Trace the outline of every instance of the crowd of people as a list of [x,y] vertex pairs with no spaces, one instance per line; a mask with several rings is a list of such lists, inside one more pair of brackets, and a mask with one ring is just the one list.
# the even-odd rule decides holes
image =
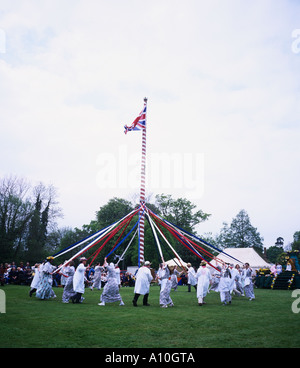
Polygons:
[[[283,272],[282,265],[278,263],[275,263],[275,264],[271,266],[270,271],[270,273],[274,275],[275,276],[281,274]],[[286,266],[286,270],[289,271],[291,271],[292,267],[291,269],[291,264],[289,261]]]
[[157,272],[150,272],[151,264],[148,260],[137,271],[135,276],[128,272],[122,272],[117,264],[109,263],[105,260],[102,266],[99,262],[94,266],[87,266],[87,259],[82,257],[78,266],[75,268],[74,262],[70,262],[64,266],[60,267],[59,272],[56,272],[57,267],[52,264],[54,258],[50,256],[43,263],[32,266],[27,262],[24,266],[22,261],[18,267],[14,262],[0,265],[1,284],[30,285],[29,297],[35,294],[38,299],[47,299],[56,297],[53,286],[63,286],[62,302],[67,303],[71,302],[75,304],[83,302],[86,288],[102,290],[99,306],[103,306],[107,303],[119,302],[120,306],[124,305],[120,292],[121,287],[134,287],[133,306],[137,307],[139,296],[143,294],[143,306],[149,306],[148,299],[151,282],[157,282],[160,288],[160,294],[159,303],[162,308],[173,307],[174,303],[170,295],[172,289],[176,292],[178,285],[178,277],[182,278],[188,286],[188,292],[195,288],[199,307],[206,304],[205,299],[210,291],[219,292],[222,305],[232,304],[232,295],[245,296],[251,300],[255,299],[253,281],[255,274],[247,262],[242,268],[238,265],[222,263],[213,268],[208,268],[206,262],[202,261],[198,269],[194,268],[190,263],[179,272],[176,266],[170,266],[165,263],[161,263]]
[[10,263],[1,263],[0,266],[0,283],[2,286],[6,284],[25,285],[30,285],[31,282],[33,277],[33,271],[28,261],[24,266],[24,263],[22,262],[18,265],[14,262]]

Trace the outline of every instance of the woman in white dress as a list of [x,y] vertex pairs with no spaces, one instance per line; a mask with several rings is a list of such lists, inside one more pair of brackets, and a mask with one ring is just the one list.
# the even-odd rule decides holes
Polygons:
[[192,263],[188,263],[187,265],[188,275],[188,283],[187,281],[188,287],[188,292],[191,292],[191,286],[194,286],[195,289],[197,289],[197,284],[196,273],[194,269],[191,264]]
[[31,289],[29,293],[29,296],[32,297],[32,294],[36,292],[37,289],[40,282],[41,276],[40,269],[40,264],[36,263],[33,268],[34,272],[34,276],[31,283],[30,287]]
[[236,263],[235,270],[235,287],[234,291],[239,295],[244,296],[244,289],[243,289],[241,277],[242,273],[239,265],[237,264]]
[[156,280],[161,290],[161,278],[163,271],[163,263],[160,263],[159,266],[159,268],[156,275],[155,282]]
[[[64,266],[63,268],[62,266],[61,273],[60,284],[64,287],[66,284],[67,280],[65,267],[69,267],[68,266]],[[64,264],[66,261],[65,259],[65,261]]]
[[220,265],[217,265],[216,268],[216,270],[213,270],[211,285],[210,290],[212,290],[216,292],[219,292],[219,285],[221,274],[221,269]]
[[178,285],[178,278],[183,272],[184,271],[180,272],[177,269],[177,265],[175,265],[174,268],[173,272],[171,274],[171,289],[174,289],[174,291],[177,291]]
[[81,258],[80,259],[80,263],[76,269],[73,279],[73,287],[74,291],[76,294],[75,295],[71,297],[72,303],[78,303],[82,302],[82,295],[84,294],[85,288],[85,275],[87,258],[83,257]]
[[97,288],[99,291],[101,288],[101,278],[102,272],[104,269],[101,265],[100,267],[100,262],[98,262],[95,267],[94,277],[92,287],[91,285],[91,290],[94,290],[92,289]]
[[252,270],[249,265],[249,263],[245,263],[245,268],[244,268],[242,276],[244,280],[244,289],[246,297],[248,297],[250,301],[254,299],[255,299],[253,284],[252,279]]
[[65,303],[69,303],[69,300],[76,295],[76,293],[73,288],[73,279],[75,272],[74,262],[72,260],[69,265],[64,267],[65,283],[64,289],[62,297],[62,302]]
[[40,266],[40,270],[41,274],[39,285],[38,285],[36,293],[36,297],[42,300],[48,299],[51,297],[55,298],[56,296],[52,288],[53,278],[52,279],[52,274],[54,270],[56,267],[51,264],[54,258],[52,256],[48,256],[46,262]]
[[209,286],[212,279],[211,273],[210,272],[208,268],[206,267],[207,263],[204,261],[202,261],[196,275],[197,283],[197,293],[198,305],[201,306],[206,303],[204,302],[204,298],[205,298],[208,292]]
[[219,293],[220,291],[220,295],[221,303],[224,305],[231,304],[231,302],[232,298],[230,293],[231,281],[231,273],[229,268],[224,264],[221,271],[220,280],[218,288]]
[[102,267],[106,267],[107,271],[107,281],[103,289],[103,291],[100,298],[100,303],[97,304],[105,307],[105,303],[120,302],[120,306],[124,306],[124,303],[121,296],[119,292],[119,285],[118,280],[119,276],[117,272],[115,271],[115,267],[114,263],[112,263],[108,264],[106,259],[105,257],[105,261]]
[[171,276],[174,270],[174,266],[168,266],[167,264],[163,263],[161,277],[160,301],[160,304],[162,308],[167,308],[168,306],[173,307],[174,305],[172,300],[170,296],[171,288],[172,287]]

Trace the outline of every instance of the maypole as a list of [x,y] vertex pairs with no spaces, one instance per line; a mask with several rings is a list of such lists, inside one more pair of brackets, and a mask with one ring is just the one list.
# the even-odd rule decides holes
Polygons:
[[144,106],[142,119],[144,123],[142,130],[142,147],[141,168],[141,172],[140,195],[140,210],[139,233],[139,254],[138,265],[140,268],[140,264],[144,262],[144,231],[145,213],[144,209],[145,203],[145,181],[146,159],[146,122],[147,102],[147,98],[144,98]]
[[144,105],[143,109],[138,116],[130,126],[124,125],[126,135],[128,131],[138,130],[142,130],[142,146],[141,169],[141,175],[140,198],[139,223],[138,234],[139,243],[138,256],[138,264],[139,268],[144,261],[144,233],[145,211],[145,179],[146,157],[146,125],[147,103],[147,98],[144,98]]

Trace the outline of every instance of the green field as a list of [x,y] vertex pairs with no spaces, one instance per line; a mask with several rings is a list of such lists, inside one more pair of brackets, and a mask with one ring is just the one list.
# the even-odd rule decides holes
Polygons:
[[170,293],[176,307],[164,309],[159,307],[159,286],[151,286],[149,299],[150,307],[143,307],[141,297],[137,308],[132,307],[133,288],[121,288],[121,294],[126,306],[120,307],[117,302],[104,307],[98,306],[101,291],[86,289],[84,296],[86,300],[81,304],[65,304],[61,303],[62,288],[54,288],[57,298],[47,301],[38,300],[34,295],[31,299],[28,295],[29,287],[7,285],[1,288],[6,293],[6,313],[0,313],[1,329],[5,336],[1,341],[1,348],[97,348],[253,348],[296,348],[300,346],[300,314],[293,313],[291,307],[294,300],[291,296],[292,292],[285,290],[255,289],[256,300],[250,302],[244,297],[234,297],[231,305],[222,307],[218,293],[212,292],[206,298],[207,304],[201,307],[197,303],[195,290],[188,294],[186,287],[180,285],[177,292]]

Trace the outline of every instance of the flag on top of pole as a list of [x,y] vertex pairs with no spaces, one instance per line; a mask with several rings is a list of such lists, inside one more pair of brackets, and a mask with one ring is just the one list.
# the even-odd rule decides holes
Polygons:
[[143,109],[138,116],[130,126],[125,125],[124,127],[125,129],[124,133],[127,134],[128,131],[137,130],[141,130],[145,128],[146,126],[146,122],[147,104],[147,100],[145,97],[144,102],[144,107]]

